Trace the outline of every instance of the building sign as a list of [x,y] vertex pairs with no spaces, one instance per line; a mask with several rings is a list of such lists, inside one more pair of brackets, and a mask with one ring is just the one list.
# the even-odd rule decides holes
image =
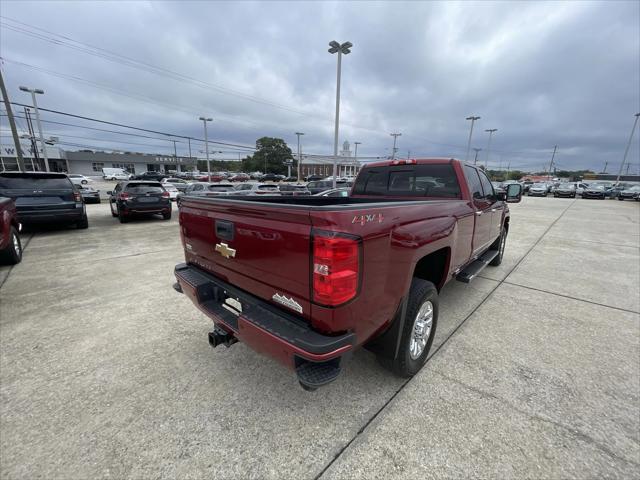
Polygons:
[[163,156],[156,156],[155,159],[157,162],[164,163],[183,163],[184,161],[185,160],[181,157]]
[[[16,158],[16,147],[12,144],[8,145],[3,143],[0,147],[0,156],[6,158]],[[29,144],[21,144],[21,148],[23,157],[28,158],[35,158],[34,151],[33,147]],[[63,158],[60,149],[54,147],[47,147],[47,154],[49,159],[59,159]],[[38,151],[38,155],[40,158],[44,158],[43,151],[41,146]]]

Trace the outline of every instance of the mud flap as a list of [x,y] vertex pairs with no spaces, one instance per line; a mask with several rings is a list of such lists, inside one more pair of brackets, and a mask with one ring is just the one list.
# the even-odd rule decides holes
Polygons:
[[405,321],[408,298],[408,296],[404,296],[399,306],[392,322],[386,330],[364,346],[368,350],[382,358],[393,360],[397,357],[400,345],[401,337]]

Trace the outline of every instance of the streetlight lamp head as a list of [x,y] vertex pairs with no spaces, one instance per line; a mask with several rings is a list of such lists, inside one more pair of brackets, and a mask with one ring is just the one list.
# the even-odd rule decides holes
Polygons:
[[354,46],[353,45],[351,42],[347,41],[348,42],[344,42],[341,46],[341,48],[345,48],[348,49]]
[[340,44],[336,41],[334,40],[330,42],[329,41],[329,46],[333,48],[338,49],[340,48]]
[[20,86],[19,88],[21,91],[30,92],[29,88],[24,86]]
[[467,119],[465,120],[478,120],[482,117],[478,116],[470,116],[465,118]]
[[34,93],[39,94],[44,94],[44,91],[41,89],[36,89],[35,88]]

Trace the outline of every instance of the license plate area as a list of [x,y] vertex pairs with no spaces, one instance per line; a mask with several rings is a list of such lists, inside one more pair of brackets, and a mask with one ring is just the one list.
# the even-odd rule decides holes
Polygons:
[[143,203],[154,203],[158,201],[159,200],[155,197],[137,197],[136,201]]
[[221,287],[215,286],[213,288],[214,298],[217,303],[223,308],[237,317],[243,313],[243,308],[242,303],[239,298],[233,296],[232,294]]

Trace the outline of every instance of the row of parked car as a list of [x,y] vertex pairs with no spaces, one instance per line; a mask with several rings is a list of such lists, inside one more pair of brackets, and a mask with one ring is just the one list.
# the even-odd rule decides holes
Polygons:
[[530,196],[546,196],[551,194],[556,198],[564,197],[573,198],[579,196],[585,199],[595,199],[616,198],[622,201],[626,199],[631,199],[640,200],[639,196],[640,192],[640,185],[626,184],[622,183],[617,185],[597,182],[593,182],[588,184],[580,182],[574,183],[561,183],[557,184],[539,183],[532,184],[529,188],[527,194]]

